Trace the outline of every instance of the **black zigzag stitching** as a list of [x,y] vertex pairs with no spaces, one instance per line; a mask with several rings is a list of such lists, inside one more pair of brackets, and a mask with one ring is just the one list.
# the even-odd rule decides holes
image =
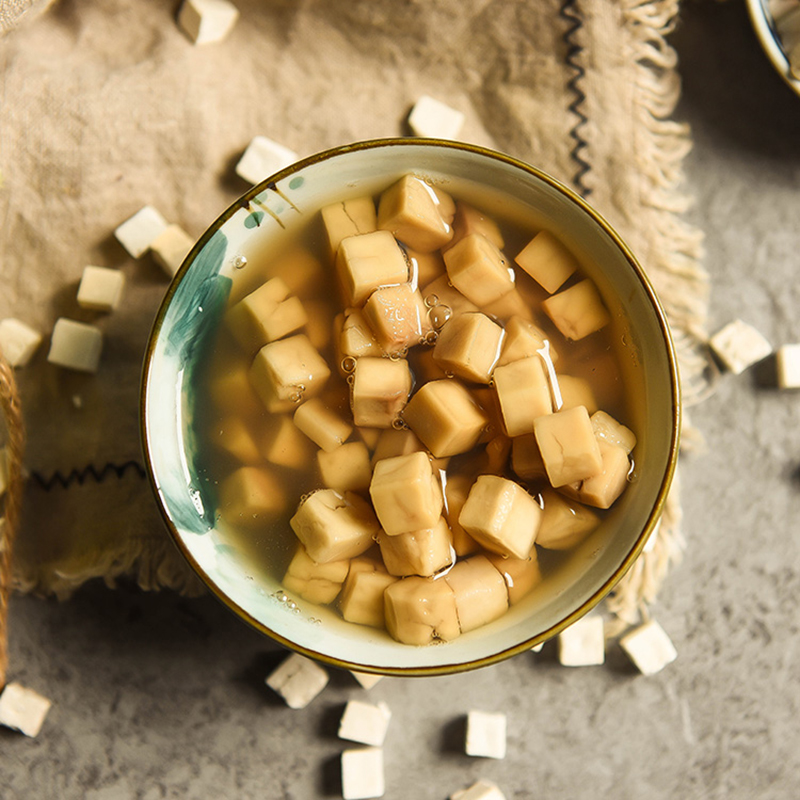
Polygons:
[[132,471],[139,477],[143,479],[146,475],[144,467],[138,462],[132,459],[121,464],[107,463],[99,468],[92,464],[80,469],[74,469],[65,475],[60,471],[56,471],[47,477],[38,472],[32,471],[29,476],[42,490],[49,491],[57,487],[66,489],[75,484],[82,485],[87,482],[101,483],[111,476],[121,479],[128,471]]
[[591,169],[590,163],[583,158],[582,151],[588,148],[588,144],[581,134],[581,128],[589,121],[582,109],[586,96],[581,88],[580,83],[586,74],[579,58],[584,49],[574,39],[576,32],[584,26],[577,7],[578,0],[564,0],[558,15],[570,25],[562,37],[567,47],[565,61],[574,74],[567,83],[567,87],[574,97],[568,108],[577,118],[577,122],[569,132],[570,137],[575,143],[569,155],[578,168],[573,177],[573,182],[577,191],[585,198],[589,196],[592,190],[584,182],[584,178]]

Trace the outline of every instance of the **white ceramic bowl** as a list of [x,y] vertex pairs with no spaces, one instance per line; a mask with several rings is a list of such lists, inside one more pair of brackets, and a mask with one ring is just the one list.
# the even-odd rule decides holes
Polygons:
[[766,0],[747,0],[748,11],[754,31],[765,53],[775,69],[796,94],[800,95],[800,78],[792,70],[788,54],[782,41],[775,19],[770,11]]
[[[643,270],[611,227],[577,195],[549,176],[508,156],[464,144],[420,139],[395,139],[353,144],[302,160],[249,191],[212,225],[189,254],[170,287],[157,316],[147,350],[142,386],[141,415],[146,464],[164,518],[175,543],[210,589],[242,619],[291,648],[322,661],[357,670],[406,675],[425,675],[465,670],[498,661],[548,639],[592,608],[615,584],[639,554],[658,521],[677,459],[680,408],[676,360],[665,316]],[[634,452],[638,479],[628,487],[601,527],[579,549],[568,568],[562,569],[497,621],[446,644],[418,648],[397,643],[382,631],[346,623],[332,609],[281,601],[280,585],[214,527],[215,509],[194,469],[195,439],[192,428],[193,374],[197,354],[219,317],[227,296],[228,275],[241,254],[272,246],[325,205],[339,198],[377,192],[408,171],[431,179],[468,197],[493,195],[511,217],[534,218],[568,242],[598,286],[613,317],[614,335],[625,341],[622,371],[637,393],[632,413],[639,442]]]

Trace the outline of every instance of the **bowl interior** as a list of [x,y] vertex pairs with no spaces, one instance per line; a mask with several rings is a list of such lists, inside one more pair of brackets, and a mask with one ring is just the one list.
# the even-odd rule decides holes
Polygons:
[[[221,216],[194,247],[170,288],[157,317],[149,345],[143,381],[142,408],[143,437],[150,474],[161,509],[175,542],[206,583],[229,607],[260,630],[306,654],[356,669],[423,674],[468,668],[495,661],[549,637],[597,603],[637,555],[655,525],[670,481],[677,449],[678,393],[675,361],[664,316],[642,271],[610,228],[577,197],[549,177],[507,157],[467,145],[419,140],[390,140],[349,146],[302,161],[252,190]],[[235,278],[237,258],[255,256],[262,248],[277,246],[327,203],[350,196],[375,193],[409,171],[428,178],[466,199],[481,203],[490,197],[509,219],[534,220],[568,242],[598,286],[613,317],[613,334],[625,342],[621,367],[632,396],[630,411],[639,440],[635,451],[636,477],[598,530],[581,545],[573,559],[501,619],[449,643],[421,648],[395,643],[383,632],[346,623],[329,608],[287,601],[275,577],[241,551],[217,523],[214,495],[203,485],[194,466],[197,450],[193,426],[192,386],[200,352],[219,319]]]

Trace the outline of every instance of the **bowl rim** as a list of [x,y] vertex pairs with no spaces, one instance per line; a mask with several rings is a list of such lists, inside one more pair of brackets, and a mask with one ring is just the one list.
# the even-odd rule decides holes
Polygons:
[[[233,202],[211,223],[186,256],[166,291],[157,311],[145,349],[140,386],[139,419],[145,469],[159,511],[174,544],[211,593],[233,613],[257,630],[290,650],[333,667],[387,676],[418,677],[453,674],[473,670],[503,661],[550,639],[588,613],[613,589],[640,555],[659,523],[676,470],[679,448],[682,412],[678,359],[666,314],[648,277],[632,252],[609,222],[579,195],[560,181],[540,169],[512,156],[483,146],[450,140],[419,137],[393,137],[364,140],[324,150],[297,161],[255,185]],[[524,172],[554,189],[575,204],[597,224],[621,252],[640,284],[656,318],[666,352],[672,410],[672,427],[665,471],[653,506],[634,545],[612,574],[577,608],[561,620],[535,636],[490,654],[462,661],[423,666],[378,667],[334,657],[296,643],[268,627],[224,593],[191,554],[171,518],[159,491],[152,460],[148,422],[148,388],[157,341],[167,312],[182,278],[210,239],[230,218],[253,198],[302,169],[345,154],[393,146],[434,147],[465,152],[501,162]]]
[[796,94],[800,95],[800,80],[792,71],[788,55],[781,44],[774,18],[765,5],[764,0],[746,0],[751,24],[754,30],[763,50],[775,69]]

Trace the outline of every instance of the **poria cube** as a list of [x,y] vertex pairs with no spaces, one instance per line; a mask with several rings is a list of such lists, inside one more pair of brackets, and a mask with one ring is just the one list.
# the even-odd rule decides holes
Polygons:
[[461,633],[476,629],[502,616],[508,609],[508,593],[504,578],[500,573],[484,555],[476,555],[460,561],[446,574],[445,579],[453,591]]
[[551,489],[545,488],[541,493],[543,508],[543,514],[536,540],[538,545],[547,549],[563,550],[572,548],[585,538],[598,525],[598,518],[595,513],[578,502],[566,498]]
[[443,254],[449,280],[462,294],[479,307],[488,305],[514,289],[515,283],[513,271],[503,253],[485,237],[479,234],[469,234]]
[[557,237],[547,230],[542,230],[529,242],[515,258],[516,263],[541,286],[551,294],[557,291],[578,268],[579,264],[576,259]]
[[451,532],[444,518],[440,519],[433,527],[390,536],[381,531],[378,538],[378,542],[387,571],[391,574],[400,577],[415,575],[426,577],[430,576],[453,563],[455,559]]
[[389,586],[384,593],[386,627],[392,637],[401,642],[414,645],[427,645],[436,641],[450,641],[458,637],[461,632],[459,624],[454,592],[445,580],[413,576],[399,580]]
[[603,465],[599,444],[594,434],[588,412],[583,406],[571,409],[563,410],[539,417],[534,420],[534,432],[551,486],[556,488],[587,479],[601,472]]
[[375,205],[371,197],[365,196],[341,201],[322,208],[321,215],[323,224],[328,241],[330,255],[334,258],[342,240],[351,236],[373,232],[377,229],[377,218]]
[[230,523],[246,526],[264,525],[265,520],[273,520],[286,508],[287,502],[285,488],[275,474],[267,468],[252,466],[243,466],[233,472],[220,483],[219,490],[220,513]]
[[384,604],[384,594],[387,588],[394,584],[399,578],[389,574],[381,562],[367,557],[351,559],[350,570],[344,582],[338,603],[339,610],[346,621],[378,628],[385,627]]
[[589,279],[585,279],[543,301],[542,308],[558,329],[566,338],[577,341],[605,327],[610,322],[610,316],[593,282]]
[[446,322],[439,334],[432,356],[444,369],[466,380],[488,384],[495,366],[500,355],[505,334],[503,328],[484,314],[479,312],[462,314]]
[[336,598],[349,571],[349,560],[346,559],[320,564],[312,560],[302,545],[298,548],[288,566],[282,581],[282,585],[284,589],[293,593],[312,603],[329,604]]
[[493,379],[506,431],[510,438],[533,432],[536,418],[550,414],[552,410],[551,391],[544,365],[538,355],[509,363],[494,370]]
[[373,291],[382,286],[399,284],[408,282],[409,272],[403,252],[390,232],[385,230],[379,230],[373,232],[345,238],[340,243],[336,259],[336,270],[345,295],[346,304],[351,307],[360,307]]
[[353,377],[351,402],[354,421],[357,426],[390,428],[407,404],[412,385],[412,378],[407,361],[403,359],[394,360],[386,358],[362,357],[357,360]]
[[428,316],[428,310],[424,303],[420,291],[408,283],[385,287],[376,290],[369,296],[363,308],[363,315],[381,349],[389,355],[404,354],[409,348],[422,343],[425,337],[433,328]]

